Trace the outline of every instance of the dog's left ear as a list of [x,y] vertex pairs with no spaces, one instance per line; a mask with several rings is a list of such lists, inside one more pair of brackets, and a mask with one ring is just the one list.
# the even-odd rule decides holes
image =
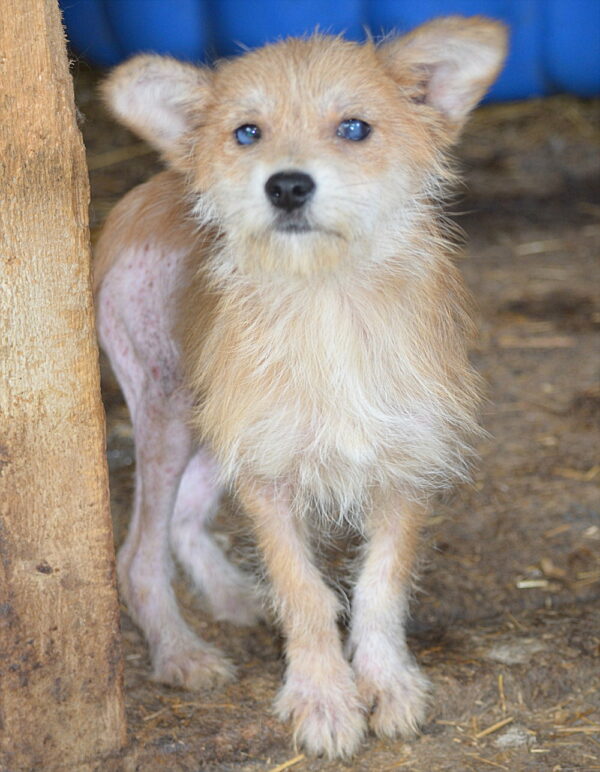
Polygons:
[[377,50],[379,57],[395,79],[406,88],[410,96],[416,101],[428,104],[444,116],[454,131],[459,132],[469,113],[481,99],[499,74],[506,55],[508,38],[507,29],[504,24],[481,16],[469,17],[452,16],[437,19],[419,26],[409,34],[382,44]]

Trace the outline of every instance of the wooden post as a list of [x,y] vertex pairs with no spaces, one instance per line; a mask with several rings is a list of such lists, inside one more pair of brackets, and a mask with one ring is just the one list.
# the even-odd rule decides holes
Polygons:
[[0,31],[0,770],[81,770],[121,748],[125,731],[118,613],[104,448],[104,427],[90,285],[88,214],[89,189],[82,140],[76,124],[73,93],[57,0],[2,0]]

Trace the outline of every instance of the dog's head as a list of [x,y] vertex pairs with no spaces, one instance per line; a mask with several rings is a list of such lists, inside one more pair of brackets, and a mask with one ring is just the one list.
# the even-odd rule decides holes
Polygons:
[[187,176],[199,219],[213,220],[223,232],[225,248],[239,271],[264,271],[304,275],[331,269],[345,262],[380,260],[396,253],[403,233],[408,233],[448,175],[444,154],[457,136],[469,112],[483,96],[500,69],[506,51],[506,33],[502,24],[482,18],[449,17],[429,22],[403,37],[362,45],[334,37],[316,35],[307,39],[289,39],[248,53],[236,59],[219,62],[214,69],[201,68],[156,56],[138,56],[117,68],[104,85],[105,98],[118,118],[161,151],[169,163]]

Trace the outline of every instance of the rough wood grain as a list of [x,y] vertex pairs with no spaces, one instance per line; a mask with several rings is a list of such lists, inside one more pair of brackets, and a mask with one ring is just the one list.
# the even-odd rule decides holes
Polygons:
[[91,296],[87,205],[89,193],[83,146],[77,125],[62,26],[56,0],[2,0],[0,31],[0,723],[0,769],[77,769],[118,750],[124,740],[121,660],[113,550],[104,455],[104,432]]

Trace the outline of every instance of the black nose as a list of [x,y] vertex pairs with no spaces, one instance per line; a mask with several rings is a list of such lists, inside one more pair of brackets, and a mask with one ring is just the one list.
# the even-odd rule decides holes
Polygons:
[[267,181],[265,185],[265,190],[268,198],[274,206],[285,210],[289,212],[302,206],[311,196],[316,186],[312,178],[308,175],[304,173],[296,171],[284,171],[272,175]]

